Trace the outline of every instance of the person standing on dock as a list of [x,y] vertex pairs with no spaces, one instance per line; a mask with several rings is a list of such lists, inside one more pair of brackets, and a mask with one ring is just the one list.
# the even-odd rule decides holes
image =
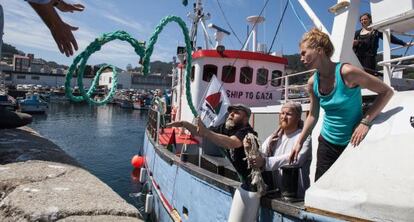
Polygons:
[[166,100],[162,93],[161,89],[157,89],[155,92],[152,103],[153,109],[160,113],[160,118],[161,124],[160,122],[160,127],[164,127],[166,123],[165,119],[165,115],[167,110]]
[[[383,39],[383,33],[379,31],[369,27],[372,23],[372,19],[370,13],[365,13],[360,16],[360,21],[362,28],[356,31],[354,37],[353,45],[353,49],[365,71],[371,74],[376,75],[376,63],[377,65],[376,58],[377,52],[379,45],[379,38]],[[391,43],[397,44],[403,46],[408,46],[409,44],[399,39],[393,35],[391,35]]]
[[[315,181],[319,179],[333,164],[342,153],[350,142],[354,147],[358,146],[368,133],[372,122],[378,115],[389,101],[393,95],[393,91],[390,87],[374,76],[352,65],[348,64],[335,63],[330,60],[334,50],[334,47],[327,34],[316,28],[312,28],[309,32],[305,33],[300,43],[300,50],[301,60],[307,69],[315,69],[317,70],[308,81],[308,89],[310,96],[310,107],[309,114],[304,124],[303,130],[290,155],[290,162],[296,161],[306,139],[310,134],[318,120],[320,107],[325,110],[317,153],[317,157]],[[362,110],[362,103],[361,88],[366,88],[378,94],[377,98],[363,117]]]

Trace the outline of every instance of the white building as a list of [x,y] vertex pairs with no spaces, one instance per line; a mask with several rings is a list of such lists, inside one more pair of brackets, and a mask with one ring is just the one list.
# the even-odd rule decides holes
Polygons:
[[41,70],[45,64],[45,62],[44,61],[40,59],[35,59],[35,58],[31,60],[30,67],[30,72],[41,72]]
[[[117,88],[120,89],[127,89],[131,88],[131,74],[125,71],[121,71],[123,72],[119,72],[117,76],[118,81]],[[102,86],[106,86],[107,89],[111,89],[113,85],[113,72],[111,71],[105,71],[107,72],[102,72],[100,77],[99,80],[99,85]]]
[[[40,73],[41,72],[33,73],[25,72],[7,71],[3,71],[6,75],[6,82],[5,80],[6,85],[12,85],[16,86],[18,84],[30,84],[46,86],[52,87],[56,87],[63,86],[65,83],[66,76],[64,74],[60,74]],[[89,88],[92,82],[93,78],[83,78],[83,82],[84,86]],[[72,78],[71,82],[72,87],[77,86],[77,78]]]
[[27,72],[29,70],[30,64],[30,59],[29,57],[15,54],[14,56],[13,54],[13,69],[14,71]]
[[[172,79],[171,75],[163,76],[159,74],[152,74],[144,77],[141,73],[132,73],[123,71],[118,73],[118,82],[117,89],[149,89],[147,90],[155,89],[164,89],[171,88],[172,83]],[[107,72],[103,72],[100,77],[99,81],[99,85],[105,86],[109,89],[113,86],[112,70]]]

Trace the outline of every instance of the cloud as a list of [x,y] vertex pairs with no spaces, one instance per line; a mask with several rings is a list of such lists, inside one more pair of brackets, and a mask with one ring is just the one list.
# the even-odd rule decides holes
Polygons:
[[[0,0],[0,4],[4,5],[5,23],[3,41],[10,44],[27,53],[35,53],[35,56],[67,65],[75,58],[73,57],[67,58],[60,53],[52,36],[49,30],[36,13],[27,2],[18,0],[16,1],[7,1],[6,5],[4,0]],[[68,24],[79,27],[79,30],[73,32],[78,43],[79,49],[76,53],[76,55],[80,54],[93,40],[101,35],[102,31],[97,27],[95,22],[99,17],[105,19],[106,27],[123,25],[132,34],[131,30],[135,30],[147,39],[153,29],[149,27],[150,22],[139,23],[133,21],[126,16],[117,16],[103,12],[111,12],[109,9],[94,7],[93,0],[84,6],[89,7],[89,13],[90,20],[82,19],[85,18],[86,11],[78,14],[66,13],[59,13],[62,19]],[[88,61],[88,64],[106,63],[110,63],[123,68],[129,63],[138,65],[137,62],[139,58],[134,51],[133,47],[128,43],[117,40],[108,43],[103,46],[101,51],[94,53]],[[153,54],[151,60],[170,61],[175,51],[175,43],[170,46],[157,43]],[[168,35],[166,31],[162,36]],[[123,13],[113,13],[117,15]]]
[[125,19],[115,16],[111,14],[104,14],[103,16],[108,19],[113,21],[130,28],[137,30],[139,34],[145,34],[143,35],[150,33],[151,30],[147,27],[146,28],[143,24],[136,22],[134,22],[130,19]]

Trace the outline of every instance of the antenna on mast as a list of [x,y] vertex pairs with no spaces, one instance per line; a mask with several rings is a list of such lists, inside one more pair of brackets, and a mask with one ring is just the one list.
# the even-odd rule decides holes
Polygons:
[[194,10],[193,8],[193,13],[188,13],[187,17],[189,17],[192,21],[192,25],[190,33],[190,41],[192,42],[192,46],[193,50],[197,48],[197,38],[198,24],[200,23],[201,27],[202,27],[205,40],[205,49],[210,49],[212,44],[208,33],[206,27],[206,20],[210,20],[210,13],[208,13],[204,14],[201,0],[196,0],[196,3],[193,4]]

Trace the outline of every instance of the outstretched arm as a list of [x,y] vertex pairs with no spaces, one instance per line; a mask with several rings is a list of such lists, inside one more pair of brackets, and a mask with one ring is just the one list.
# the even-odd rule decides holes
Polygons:
[[54,0],[53,3],[53,5],[61,11],[64,12],[69,12],[73,13],[75,11],[83,11],[85,7],[81,4],[69,4],[62,0]]
[[[392,34],[390,34],[390,42],[394,44],[397,44],[403,46],[407,46],[408,44],[404,41],[398,38]],[[384,33],[380,32],[378,33],[380,38],[383,39],[383,34]]]
[[167,124],[166,127],[183,127],[189,130],[192,134],[197,136],[201,136],[209,140],[214,143],[214,144],[223,148],[230,149],[241,147],[243,144],[241,140],[238,137],[234,136],[229,136],[213,132],[213,131],[205,127],[200,118],[199,117],[195,120],[197,125],[190,123],[186,121],[178,121]]
[[78,28],[69,25],[62,21],[61,17],[57,13],[53,6],[53,1],[47,4],[40,4],[29,2],[32,7],[37,13],[49,29],[61,53],[63,53],[67,56],[73,55],[74,51],[78,49],[78,46],[72,32],[78,29]]
[[320,106],[319,101],[315,94],[313,90],[313,84],[314,80],[312,76],[308,82],[308,91],[310,95],[310,107],[309,114],[306,119],[304,125],[303,129],[298,139],[293,148],[289,158],[289,163],[292,163],[296,161],[304,143],[312,131],[316,124],[318,120],[319,116]]
[[369,128],[369,124],[375,119],[392,97],[394,93],[392,89],[387,85],[377,78],[356,67],[349,64],[345,64],[342,69],[343,76],[346,84],[351,87],[354,86],[359,85],[363,88],[366,88],[378,94],[374,102],[370,108],[366,113],[363,119],[359,125],[355,129],[350,141],[352,145],[357,146],[365,137],[368,132]]

